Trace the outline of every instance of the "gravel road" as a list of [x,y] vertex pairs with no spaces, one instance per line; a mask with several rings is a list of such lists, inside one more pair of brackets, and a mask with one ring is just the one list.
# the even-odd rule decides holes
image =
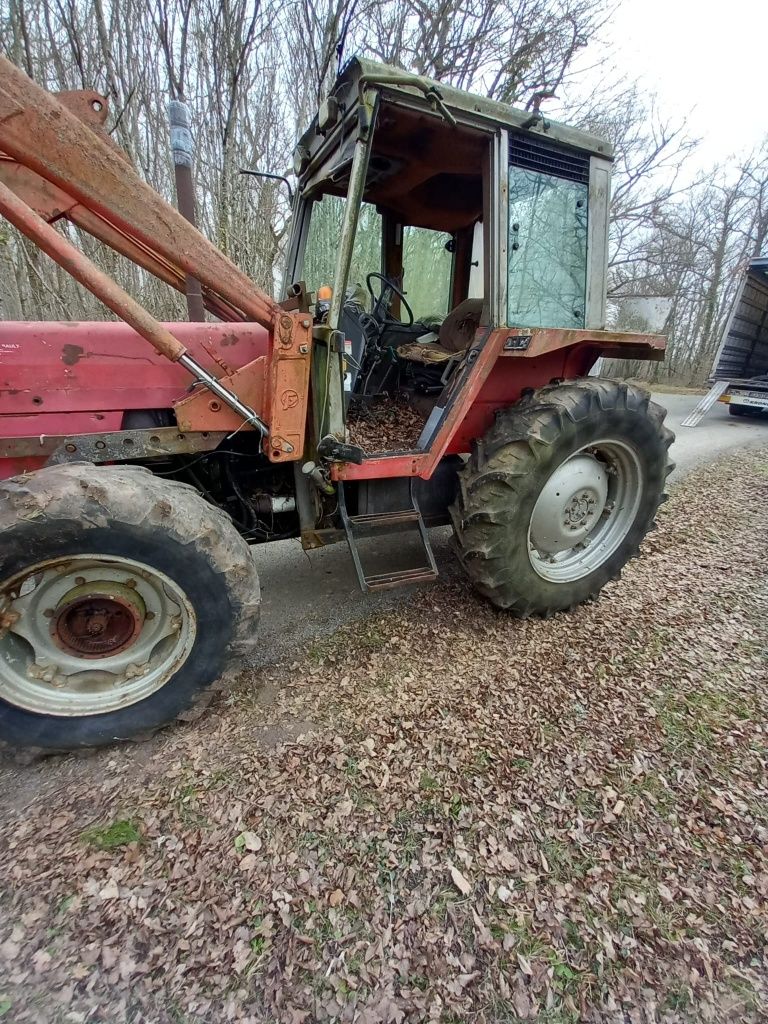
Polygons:
[[717,402],[696,428],[682,427],[681,422],[697,404],[700,396],[684,394],[656,394],[653,399],[668,409],[666,424],[677,434],[671,453],[677,468],[670,480],[678,480],[696,465],[714,458],[727,450],[766,442],[768,438],[768,419],[739,418],[730,416],[726,405]]
[[[260,633],[264,643],[256,663],[270,662],[280,654],[318,635],[330,632],[340,624],[360,618],[408,599],[417,588],[413,587],[372,595],[360,593],[346,545],[340,544],[308,553],[302,551],[298,542],[292,540],[261,546],[255,549],[262,587],[262,617]],[[660,394],[653,397],[668,409],[667,423],[678,437],[671,451],[677,467],[671,479],[672,484],[700,462],[714,458],[726,450],[764,442],[768,439],[768,421],[731,418],[725,405],[717,404],[696,428],[680,427],[681,422],[697,403],[700,395]],[[450,577],[458,571],[451,548],[451,532],[448,527],[431,530],[431,538],[441,575]],[[369,541],[366,550],[374,560],[391,548],[391,542]],[[418,547],[408,548],[409,537],[402,534],[397,547],[403,555],[412,555],[414,565],[418,556]]]

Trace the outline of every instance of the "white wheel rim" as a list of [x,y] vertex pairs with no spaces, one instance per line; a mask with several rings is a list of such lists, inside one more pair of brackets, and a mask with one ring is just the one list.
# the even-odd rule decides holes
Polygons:
[[625,539],[635,520],[643,492],[644,474],[636,449],[622,441],[603,439],[584,446],[558,466],[542,488],[533,510],[527,536],[529,559],[536,573],[545,580],[557,583],[575,582],[589,575],[605,563],[616,551]]
[[179,585],[157,569],[130,559],[109,555],[77,555],[41,561],[0,585],[0,697],[10,704],[38,714],[75,717],[110,712],[135,704],[161,689],[188,658],[196,636],[196,616],[189,601]]

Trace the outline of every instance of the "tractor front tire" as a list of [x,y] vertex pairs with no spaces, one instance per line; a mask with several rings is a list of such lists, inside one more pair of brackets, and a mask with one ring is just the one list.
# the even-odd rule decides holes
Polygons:
[[587,378],[542,387],[500,413],[483,439],[475,443],[471,457],[461,475],[459,495],[451,511],[460,561],[476,589],[495,605],[523,618],[533,614],[550,615],[596,597],[607,581],[618,578],[625,563],[637,554],[641,541],[653,525],[659,505],[665,500],[664,485],[672,466],[667,453],[674,436],[663,424],[666,412],[642,389],[607,379]]
[[148,735],[175,719],[193,719],[209,701],[227,667],[253,647],[259,612],[259,583],[250,551],[228,517],[187,485],[163,479],[140,467],[75,464],[47,468],[0,482],[0,744],[45,752],[94,747]]

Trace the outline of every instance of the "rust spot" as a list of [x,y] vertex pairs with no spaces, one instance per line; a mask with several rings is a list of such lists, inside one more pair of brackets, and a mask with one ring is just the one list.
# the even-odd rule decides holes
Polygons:
[[220,343],[222,347],[233,346],[237,344],[239,340],[238,333],[232,332],[223,335]]
[[73,344],[65,344],[62,349],[62,362],[68,366],[72,366],[76,364],[84,354],[84,350],[81,346]]

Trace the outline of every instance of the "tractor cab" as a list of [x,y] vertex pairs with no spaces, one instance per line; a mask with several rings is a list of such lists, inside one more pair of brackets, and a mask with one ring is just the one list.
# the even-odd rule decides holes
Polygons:
[[369,454],[428,448],[463,369],[484,337],[501,328],[601,329],[604,325],[610,148],[604,141],[528,113],[392,68],[355,58],[347,66],[296,149],[295,168],[299,181],[286,281],[303,283],[312,298],[315,324],[329,328],[327,358],[314,360],[313,396],[317,434],[345,437]]

